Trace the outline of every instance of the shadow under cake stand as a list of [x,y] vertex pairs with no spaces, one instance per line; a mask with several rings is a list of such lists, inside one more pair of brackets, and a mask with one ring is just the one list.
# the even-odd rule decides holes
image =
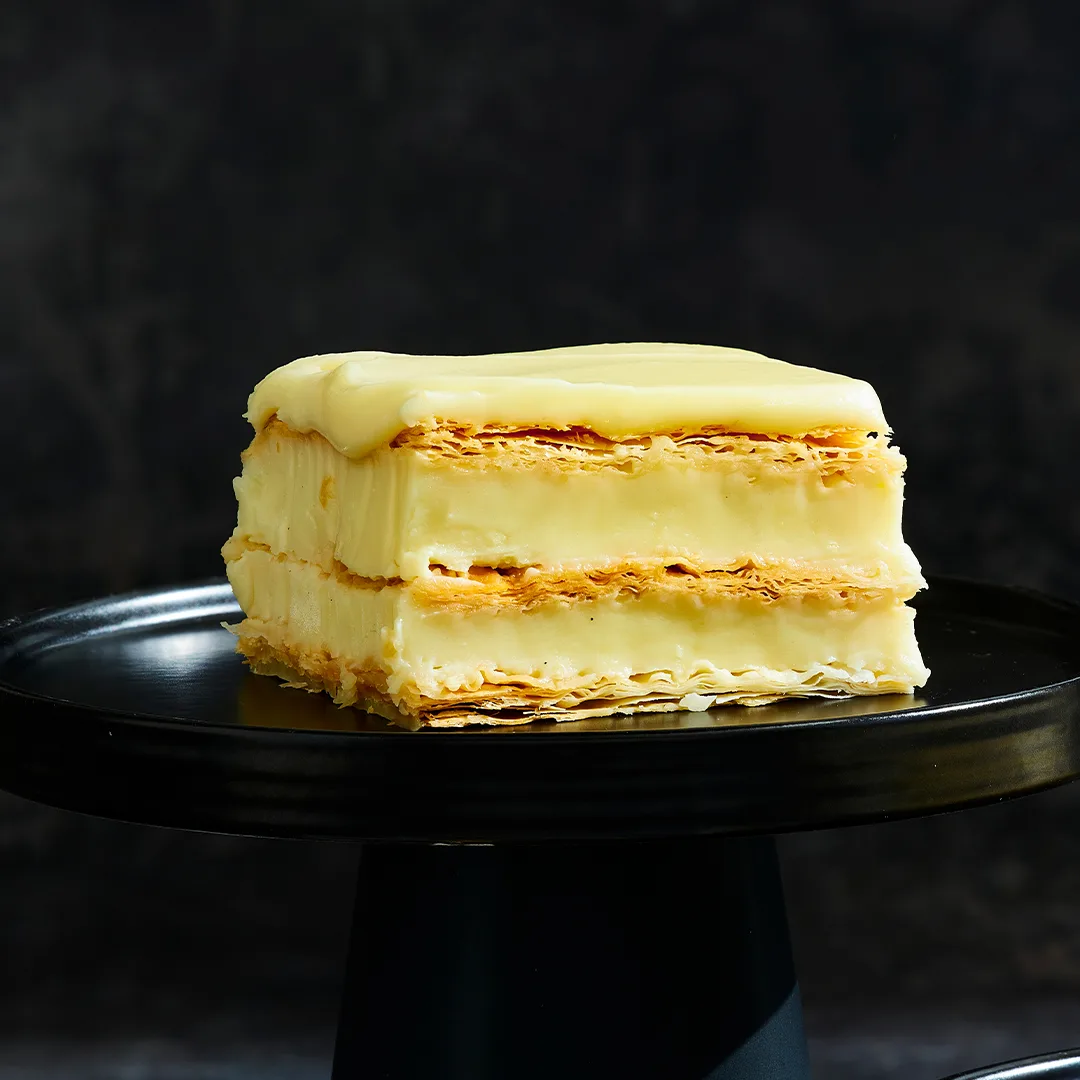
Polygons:
[[410,732],[247,672],[221,623],[240,617],[229,588],[218,583],[116,598],[0,623],[0,788],[52,806],[134,822],[243,835],[367,841],[362,849],[333,1077],[405,1080],[801,1080],[809,1069],[773,834],[951,810],[1048,788],[1080,776],[1080,609],[1020,591],[938,579],[917,602],[919,635],[933,678],[921,694],[498,728]]

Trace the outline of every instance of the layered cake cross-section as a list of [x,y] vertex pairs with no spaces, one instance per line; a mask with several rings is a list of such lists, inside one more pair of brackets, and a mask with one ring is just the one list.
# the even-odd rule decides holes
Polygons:
[[238,524],[222,552],[244,619],[235,629],[239,650],[255,670],[414,726],[463,726],[771,702],[783,697],[910,692],[928,679],[914,633],[914,611],[905,603],[925,584],[917,560],[902,536],[904,457],[892,446],[878,397],[867,383],[734,349],[670,344],[613,344],[485,356],[411,356],[372,352],[302,358],[271,373],[251,394],[247,415],[256,432],[237,480]]

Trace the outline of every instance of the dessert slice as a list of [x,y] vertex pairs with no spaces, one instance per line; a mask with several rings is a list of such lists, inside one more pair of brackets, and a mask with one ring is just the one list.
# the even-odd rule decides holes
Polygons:
[[918,563],[901,534],[904,458],[890,445],[878,398],[868,384],[732,349],[630,343],[479,357],[422,357],[357,352],[299,360],[272,373],[254,390],[247,414],[256,431],[236,485],[238,526],[223,550],[229,577],[246,618],[236,629],[240,649],[254,669],[416,725],[449,726],[770,702],[780,697],[909,692],[927,680],[906,602],[924,584]]

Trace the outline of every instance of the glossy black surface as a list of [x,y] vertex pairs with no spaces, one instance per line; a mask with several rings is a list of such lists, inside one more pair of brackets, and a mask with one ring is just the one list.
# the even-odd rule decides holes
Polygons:
[[948,1080],[1080,1080],[1080,1049],[1062,1053],[1020,1060],[975,1071],[955,1075]]
[[920,696],[861,699],[506,728],[411,732],[246,672],[220,623],[238,616],[227,586],[216,584],[114,599],[0,624],[0,787],[60,807],[137,821],[200,829],[269,835],[408,840],[509,840],[667,836],[799,829],[952,809],[1045,788],[1080,776],[1080,615],[1077,608],[1019,591],[938,580],[919,601],[918,632],[933,678]]

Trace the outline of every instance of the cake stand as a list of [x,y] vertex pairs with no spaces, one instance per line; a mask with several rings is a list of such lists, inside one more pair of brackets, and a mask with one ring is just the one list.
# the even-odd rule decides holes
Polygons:
[[1080,1080],[1080,1050],[1019,1060],[975,1071],[956,1075],[946,1080]]
[[1080,775],[1080,609],[1021,591],[937,580],[918,602],[918,631],[933,678],[920,694],[490,729],[409,732],[245,671],[221,622],[239,617],[229,589],[220,583],[115,598],[0,624],[0,788],[54,807],[162,826],[262,836],[363,840],[333,1077],[404,1080],[795,1080],[810,1076],[773,834],[951,810],[1052,787]]

